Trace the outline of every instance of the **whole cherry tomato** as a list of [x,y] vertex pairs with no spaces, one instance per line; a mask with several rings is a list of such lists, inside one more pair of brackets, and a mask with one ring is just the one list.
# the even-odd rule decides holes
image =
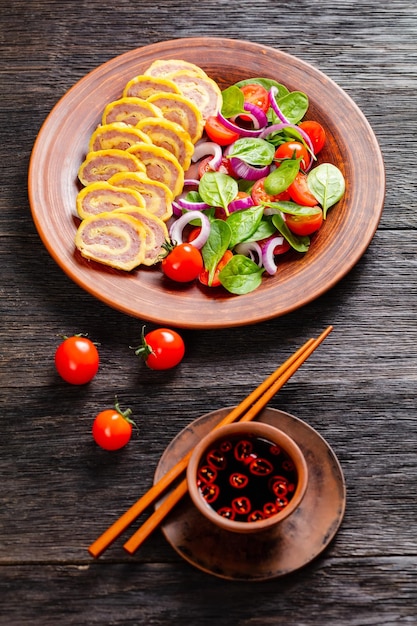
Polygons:
[[135,354],[143,359],[149,368],[155,370],[164,370],[172,368],[179,364],[183,358],[185,353],[185,346],[182,337],[175,331],[165,328],[158,328],[144,335],[144,326],[142,329],[142,344],[137,348],[135,348]]
[[161,268],[164,274],[171,279],[177,282],[190,282],[198,277],[203,268],[203,260],[200,250],[188,242],[175,245],[162,260],[161,264]]
[[136,424],[130,419],[131,411],[129,408],[122,412],[116,397],[115,405],[113,409],[108,409],[104,410],[97,415],[93,423],[92,432],[95,442],[102,448],[106,450],[116,450],[125,446],[130,440],[132,432],[132,425]]
[[81,335],[76,335],[67,338],[59,345],[55,353],[55,366],[59,374],[66,382],[76,385],[82,385],[92,380],[98,371],[99,365],[99,355],[96,347],[93,342],[86,337]]
[[310,162],[310,155],[307,149],[301,142],[293,141],[287,141],[278,147],[275,153],[275,159],[279,160],[288,159],[301,159],[300,166],[302,170],[306,170]]

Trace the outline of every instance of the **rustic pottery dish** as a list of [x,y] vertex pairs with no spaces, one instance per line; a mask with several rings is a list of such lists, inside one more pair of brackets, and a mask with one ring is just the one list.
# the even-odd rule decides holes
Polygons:
[[[365,117],[348,95],[323,73],[305,62],[276,49],[244,41],[215,38],[186,38],[154,44],[130,51],[107,62],[85,76],[69,90],[50,112],[39,133],[32,152],[29,170],[29,196],[33,219],[44,245],[57,263],[75,283],[110,306],[130,315],[158,323],[191,328],[216,328],[246,325],[289,313],[323,294],[347,274],[363,255],[373,237],[382,213],[385,191],[385,177],[382,156],[375,136]],[[329,161],[340,167],[348,185],[344,197],[329,213],[325,224],[314,238],[309,252],[302,256],[290,256],[283,260],[276,275],[264,279],[259,289],[243,296],[234,296],[220,289],[208,289],[196,283],[184,285],[168,282],[156,268],[145,268],[126,273],[85,260],[75,249],[74,239],[78,221],[74,214],[75,199],[78,191],[77,171],[85,156],[90,136],[99,123],[105,105],[121,96],[122,89],[129,80],[145,71],[155,59],[179,58],[198,64],[223,88],[239,80],[259,76],[274,78],[292,90],[303,90],[310,98],[308,117],[321,123],[327,131],[328,141],[320,156],[320,161]]]
[[[296,511],[280,523],[259,533],[236,533],[225,530],[213,523],[196,508],[188,494],[174,509],[161,527],[163,533],[170,544],[182,558],[202,571],[225,579],[245,581],[263,581],[288,574],[308,564],[327,548],[335,536],[343,520],[346,501],[346,493],[343,473],[337,458],[329,445],[318,432],[301,420],[287,413],[267,407],[258,415],[257,420],[281,430],[297,443],[306,460],[308,472],[308,482],[305,494]],[[176,436],[162,455],[155,474],[155,483],[230,412],[230,407],[209,413],[196,420]]]
[[[194,450],[187,468],[187,477],[188,491],[195,506],[212,523],[230,532],[249,533],[263,532],[281,522],[296,511],[305,494],[308,480],[307,464],[299,447],[287,434],[275,427],[258,421],[248,423],[238,422],[224,426],[211,432],[203,438]],[[251,504],[253,514],[255,508],[255,515],[263,515],[266,506],[275,506],[276,498],[270,488],[275,474],[280,475],[287,472],[281,468],[281,458],[284,457],[284,463],[291,463],[291,474],[294,478],[292,494],[283,488],[289,501],[280,511],[255,521],[241,521],[220,515],[204,498],[198,484],[201,468],[209,473],[209,483],[202,483],[210,489],[228,490],[241,506],[245,505],[246,501],[256,499],[266,491],[268,497],[255,505]],[[255,445],[258,441],[271,443],[272,453],[266,457],[265,453],[270,452],[266,446],[262,446],[262,454],[255,456]],[[257,493],[250,493],[243,484],[248,479],[248,488],[251,484],[251,479],[255,481],[253,488]],[[228,448],[234,443],[235,448],[222,453],[221,446],[226,443]],[[207,457],[215,455],[214,465],[207,465]],[[228,468],[221,469],[224,462],[233,467],[232,473],[228,473]],[[236,463],[236,456],[240,445],[241,459]],[[236,480],[237,487],[230,489],[230,483]],[[245,449],[249,444],[253,446],[252,451]],[[280,482],[286,481],[281,475]],[[269,474],[268,464],[272,470]],[[218,499],[223,496],[219,492]],[[247,517],[246,512],[242,517]]]

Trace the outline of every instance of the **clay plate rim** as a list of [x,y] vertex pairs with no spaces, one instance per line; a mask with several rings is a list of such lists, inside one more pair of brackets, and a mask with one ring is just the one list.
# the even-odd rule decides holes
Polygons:
[[[118,56],[95,69],[74,85],[53,108],[41,128],[33,148],[29,169],[28,187],[32,216],[43,243],[56,262],[73,281],[92,295],[118,310],[156,323],[191,328],[220,328],[246,325],[284,315],[316,299],[343,278],[359,260],[371,242],[382,213],[385,194],[385,174],[381,151],[371,127],[358,107],[344,91],[323,73],[305,62],[279,50],[246,41],[207,37],[170,40],[139,48]],[[177,285],[164,280],[159,270],[144,268],[127,274],[83,259],[74,249],[74,238],[78,221],[74,216],[75,197],[78,191],[77,171],[86,153],[89,137],[100,120],[103,108],[108,102],[119,97],[126,82],[146,69],[157,58],[180,58],[197,63],[224,88],[237,80],[254,76],[268,76],[283,82],[290,90],[301,89],[308,94],[310,101],[309,117],[322,123],[328,132],[329,141],[320,158],[335,163],[344,173],[347,183],[346,195],[330,212],[325,225],[315,237],[308,254],[284,259],[276,275],[265,279],[258,290],[243,296],[233,296],[220,289],[210,290],[199,285]]]

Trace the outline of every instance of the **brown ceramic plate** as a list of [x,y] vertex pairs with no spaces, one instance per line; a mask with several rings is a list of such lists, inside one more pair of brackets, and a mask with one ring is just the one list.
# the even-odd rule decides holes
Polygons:
[[[50,254],[71,279],[91,294],[111,306],[128,314],[158,323],[191,328],[219,328],[250,324],[286,314],[306,304],[321,295],[347,274],[365,252],[378,226],[384,203],[385,177],[382,156],[376,139],[365,117],[346,93],[321,72],[304,62],[278,50],[244,41],[215,38],[192,38],[162,42],[137,49],[110,60],[87,75],[71,88],[53,109],[43,124],[33,149],[29,171],[29,195],[33,218],[39,233]],[[100,121],[102,112],[107,103],[120,97],[124,86],[133,77],[144,72],[153,60],[166,58],[181,58],[198,64],[223,88],[242,79],[259,76],[274,78],[292,90],[303,90],[310,98],[309,118],[319,121],[328,132],[328,141],[319,161],[329,161],[339,166],[346,178],[347,188],[344,198],[330,210],[326,223],[315,237],[307,254],[283,260],[275,277],[265,277],[260,288],[245,296],[234,296],[220,289],[204,289],[197,282],[186,286],[166,282],[158,269],[145,268],[126,274],[84,259],[73,249],[77,220],[74,216],[75,198],[78,191],[77,171],[85,156],[91,134]]]
[[[346,497],[343,473],[337,458],[327,442],[309,425],[290,414],[267,407],[256,419],[277,427],[294,439],[301,449],[307,462],[309,480],[305,496],[296,512],[274,528],[255,534],[237,534],[219,528],[202,515],[193,504],[188,494],[175,508],[162,526],[162,530],[168,542],[188,562],[207,573],[230,580],[259,581],[275,578],[293,572],[309,563],[325,550],[332,540],[339,528],[344,516]],[[193,447],[229,412],[231,408],[224,408],[201,417],[180,433],[170,444],[161,458],[155,476],[155,483]]]

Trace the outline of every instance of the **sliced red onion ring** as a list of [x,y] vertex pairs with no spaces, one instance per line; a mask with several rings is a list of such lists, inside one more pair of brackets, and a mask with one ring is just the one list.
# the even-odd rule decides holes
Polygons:
[[275,258],[274,251],[277,245],[283,245],[284,239],[282,236],[274,236],[267,239],[260,243],[262,254],[262,264],[268,274],[273,275],[277,272],[277,266],[275,262]]
[[276,100],[276,96],[278,92],[278,89],[274,86],[272,86],[269,93],[270,95],[270,100],[271,106],[278,117],[282,122],[286,124],[290,124],[289,120],[285,117],[280,108]]
[[230,159],[232,168],[236,175],[240,178],[247,180],[257,180],[264,177],[268,175],[270,171],[270,165],[262,167],[256,167],[248,164],[244,161],[237,157],[231,157]]
[[221,163],[222,157],[222,151],[221,146],[214,142],[206,141],[201,141],[195,145],[194,150],[192,157],[192,162],[196,162],[204,157],[212,155],[213,157],[210,162],[210,165],[213,170],[217,170]]
[[308,147],[311,153],[312,157],[308,166],[305,171],[308,171],[316,157],[315,158],[314,148],[309,136],[298,126],[294,124],[290,123],[286,123],[282,122],[282,123],[272,125],[267,128],[258,136],[263,139],[266,139],[271,133],[278,132],[286,128],[290,128],[294,129],[301,135]]
[[229,203],[228,208],[229,213],[239,210],[247,209],[255,205],[254,204],[252,197],[250,195],[240,198],[238,198]]
[[196,201],[192,201],[185,199],[188,192],[184,192],[176,198],[176,203],[183,209],[189,211],[194,210],[201,211],[209,208],[208,204],[202,201],[194,202]]
[[258,242],[243,242],[235,246],[235,250],[238,254],[242,254],[248,257],[260,267],[262,266],[262,251],[261,247]]
[[[252,122],[255,129],[259,129],[263,128],[267,125],[268,121],[267,115],[265,113],[260,107],[254,104],[248,102],[244,104],[244,109],[248,113],[244,116],[249,118]],[[236,120],[243,114],[239,114],[229,119],[234,123],[236,123]]]
[[226,118],[219,112],[217,115],[220,122],[227,128],[237,133],[241,136],[252,137],[258,137],[263,132],[263,128],[255,129],[247,129],[243,128]]
[[195,210],[193,211],[189,211],[180,216],[177,220],[174,221],[169,230],[169,234],[172,242],[179,244],[183,242],[183,232],[185,227],[193,221],[198,220],[201,222],[201,230],[197,238],[193,240],[192,244],[197,248],[201,248],[206,243],[210,230],[210,223],[208,217],[200,211]]

